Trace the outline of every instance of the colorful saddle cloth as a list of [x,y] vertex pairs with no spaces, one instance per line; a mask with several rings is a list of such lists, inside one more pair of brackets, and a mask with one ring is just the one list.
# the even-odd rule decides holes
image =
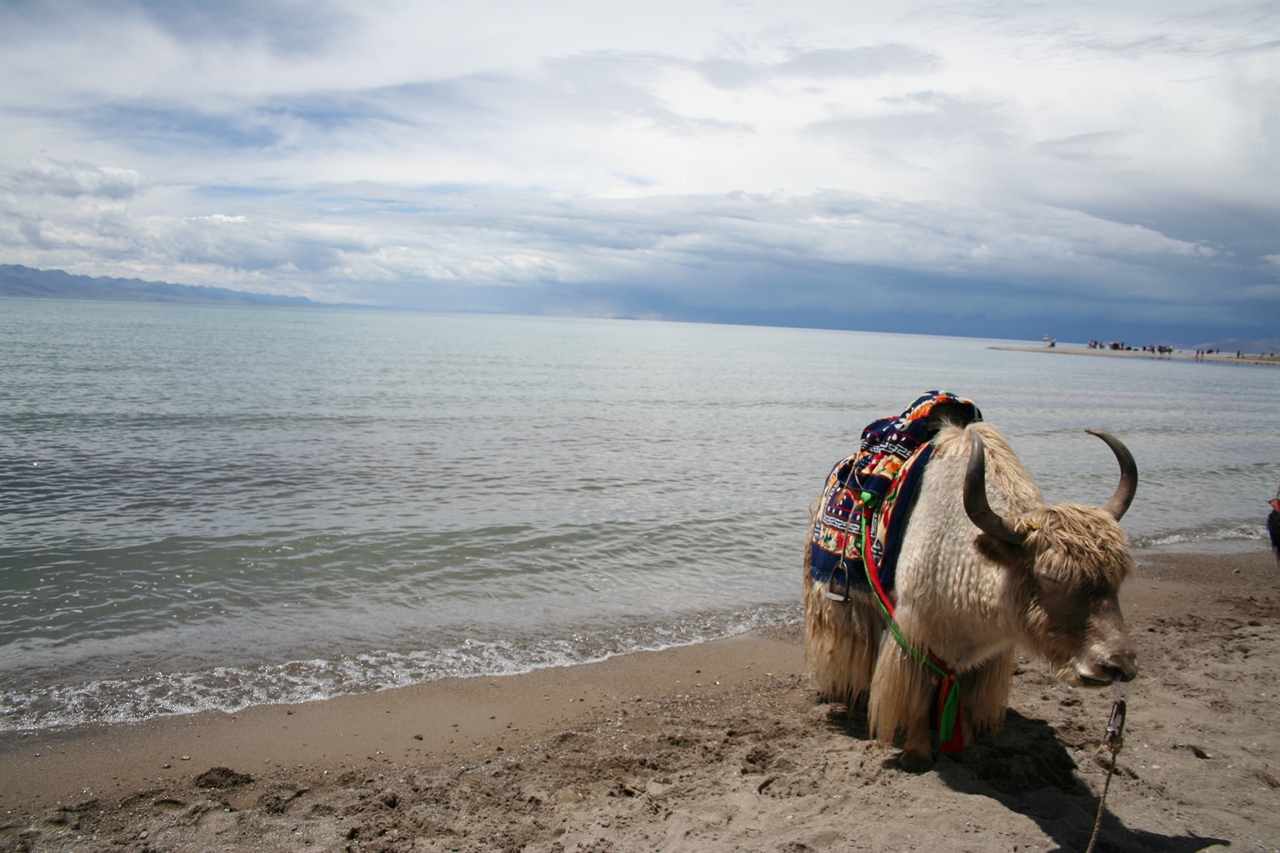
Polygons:
[[883,590],[893,590],[897,556],[915,495],[932,450],[930,415],[944,411],[947,419],[962,425],[983,419],[979,410],[971,401],[943,391],[931,391],[920,396],[900,416],[874,421],[864,429],[858,452],[836,464],[829,476],[822,500],[821,512],[813,527],[810,550],[810,576],[818,583],[831,583],[833,588],[868,591],[871,587],[862,561],[864,508],[873,508],[875,521],[871,546]]

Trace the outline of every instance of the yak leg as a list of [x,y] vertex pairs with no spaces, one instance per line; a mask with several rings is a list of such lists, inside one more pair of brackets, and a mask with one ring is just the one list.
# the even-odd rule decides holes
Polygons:
[[[998,735],[1003,727],[1014,666],[1014,653],[1012,649],[999,654],[976,669],[965,674],[960,680],[963,735],[966,743],[973,743],[975,736]],[[915,684],[915,702],[906,720],[907,738],[899,761],[904,770],[915,773],[923,772],[931,767],[933,763],[930,735],[929,714],[936,683],[927,673],[924,666],[902,655],[921,677],[922,684]]]
[[934,765],[930,734],[928,705],[927,698],[919,712],[915,713],[909,721],[907,738],[902,753],[899,758],[899,763],[903,770],[912,773],[923,773]]
[[891,742],[900,731],[906,730],[906,740],[899,761],[902,769],[915,773],[923,772],[933,765],[929,720],[930,704],[936,681],[925,667],[913,659],[893,640],[882,641],[872,684],[868,714],[872,734],[881,742]]
[[1014,649],[1007,649],[960,678],[962,715],[966,743],[973,742],[975,736],[998,736],[1004,725],[1014,666]]

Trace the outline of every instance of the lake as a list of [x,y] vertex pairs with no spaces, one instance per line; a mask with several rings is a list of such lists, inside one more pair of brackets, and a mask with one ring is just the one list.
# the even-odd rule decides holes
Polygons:
[[32,729],[328,697],[451,676],[505,673],[705,640],[796,620],[807,508],[834,462],[854,451],[866,423],[902,411],[920,392],[942,388],[972,399],[1008,437],[1050,501],[1103,503],[1118,481],[1115,457],[1086,428],[1109,430],[1130,446],[1142,480],[1124,526],[1136,547],[1262,547],[1264,516],[1280,475],[1280,375],[1270,368],[1194,362],[1065,357],[988,349],[1022,342],[780,328],[361,310],[173,305],[0,298],[0,730]]

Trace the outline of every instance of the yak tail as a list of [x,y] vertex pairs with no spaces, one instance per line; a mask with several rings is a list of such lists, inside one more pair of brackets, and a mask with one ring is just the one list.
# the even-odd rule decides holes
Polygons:
[[927,707],[938,680],[933,673],[890,639],[882,644],[871,687],[868,716],[870,734],[883,743],[892,744],[898,732],[908,730],[914,714]]
[[[837,602],[825,597],[830,584],[814,582],[810,573],[810,539],[806,538],[803,564],[804,646],[806,671],[817,690],[821,701],[844,703],[852,707],[857,698],[869,690],[884,625],[871,595],[850,590],[851,602]],[[823,497],[819,495],[809,506],[810,531],[821,509]]]
[[814,582],[808,573],[806,560],[806,572],[803,585],[803,596],[805,609],[804,644],[806,670],[822,701],[844,703],[852,706],[857,698],[870,689],[873,671],[878,654],[883,624],[873,598],[868,594],[850,590],[851,602],[839,602],[826,598],[828,584]]

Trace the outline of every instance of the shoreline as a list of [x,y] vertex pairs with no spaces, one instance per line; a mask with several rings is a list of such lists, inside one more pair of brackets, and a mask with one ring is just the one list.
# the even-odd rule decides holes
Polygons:
[[1133,350],[1090,349],[1082,346],[1029,346],[1025,347],[1009,346],[990,346],[989,350],[1016,352],[1025,352],[1122,358],[1133,358],[1166,361],[1173,360],[1228,364],[1251,364],[1280,366],[1280,356],[1250,355],[1246,354],[1239,357],[1227,354],[1216,354],[1202,355],[1197,359],[1194,354],[1179,350],[1164,354]]
[[[4,756],[5,744],[14,740],[91,729],[127,728],[177,720],[194,720],[220,716],[236,718],[265,708],[282,707],[305,707],[322,702],[351,700],[357,697],[394,691],[430,689],[431,685],[465,684],[480,680],[529,676],[542,671],[571,671],[579,667],[598,665],[629,656],[672,652],[684,648],[697,648],[762,633],[786,633],[803,617],[798,599],[789,618],[780,605],[766,605],[778,609],[774,620],[756,620],[756,627],[725,636],[674,641],[673,645],[613,651],[602,657],[535,665],[523,669],[493,672],[476,672],[458,675],[439,675],[419,681],[403,681],[393,686],[372,688],[358,686],[344,690],[316,691],[316,695],[266,697],[250,705],[208,704],[201,710],[178,710],[144,716],[93,720],[87,711],[69,719],[63,718],[37,726],[0,729],[0,758]],[[1182,539],[1177,541],[1140,544],[1130,541],[1130,549],[1136,560],[1142,561],[1145,555],[1228,555],[1254,552],[1265,545],[1265,530],[1256,537],[1234,537],[1219,539]],[[195,676],[220,668],[215,663],[204,668],[170,674],[175,680]],[[71,688],[82,694],[81,684],[75,683]],[[92,693],[86,693],[87,704],[95,699]],[[0,786],[0,807],[3,792]]]
[[85,799],[119,796],[148,786],[187,782],[217,763],[267,773],[289,768],[329,774],[366,762],[421,760],[479,760],[521,745],[607,707],[621,710],[638,694],[665,695],[683,690],[701,697],[762,679],[797,677],[802,672],[801,649],[792,641],[799,631],[782,631],[743,635],[657,651],[633,652],[594,662],[538,669],[520,674],[447,678],[370,693],[349,694],[295,704],[252,706],[233,713],[209,711],[125,723],[87,724],[61,729],[0,733],[0,811],[35,809]]
[[[361,686],[314,691],[317,695],[298,695],[259,699],[258,703],[238,706],[230,703],[220,705],[206,704],[203,710],[179,710],[129,718],[118,715],[106,721],[87,719],[88,711],[70,719],[63,717],[34,726],[0,729],[0,757],[4,752],[4,744],[14,739],[97,728],[141,726],[160,721],[203,718],[214,715],[235,716],[254,713],[263,707],[303,707],[320,702],[344,700],[388,691],[426,689],[435,684],[467,683],[480,679],[503,679],[530,675],[545,670],[571,670],[579,667],[596,665],[627,656],[667,652],[689,647],[700,647],[762,632],[785,632],[802,615],[798,596],[790,617],[779,604],[763,605],[778,610],[771,619],[754,620],[755,628],[740,629],[742,633],[690,640],[674,640],[672,645],[611,651],[606,656],[569,662],[534,664],[526,668],[496,672],[473,672],[460,675],[439,675],[419,681],[402,681],[394,686],[375,688]],[[1233,536],[1222,538],[1173,537],[1175,541],[1129,542],[1135,560],[1142,561],[1145,555],[1214,555],[1251,553],[1265,546],[1265,530],[1253,537]],[[210,663],[203,667],[166,674],[176,680],[196,677],[221,668],[235,669],[235,664]],[[74,682],[69,687],[86,698],[86,706],[97,697],[81,690],[85,682]],[[43,692],[45,688],[37,686],[27,692]],[[282,666],[295,662],[287,661]]]
[[[998,850],[1084,847],[1104,776],[1090,755],[1105,723],[1110,691],[1075,691],[1049,678],[1042,663],[1018,662],[1006,732],[993,746],[972,746],[959,761],[946,757],[919,777],[897,770],[894,750],[866,740],[865,726],[833,706],[819,704],[803,677],[799,630],[786,629],[516,675],[456,679],[290,706],[275,706],[0,737],[0,850],[143,849],[214,851],[245,849],[346,850],[708,850],[846,849],[851,837],[873,850],[945,849]],[[1114,850],[1199,849],[1230,840],[1233,850],[1273,850],[1280,828],[1280,747],[1272,734],[1280,723],[1274,675],[1280,662],[1280,609],[1275,558],[1260,548],[1235,553],[1135,552],[1137,570],[1121,591],[1124,611],[1144,669],[1133,687],[1126,748],[1111,787],[1103,836]],[[251,776],[253,781],[201,788],[196,777],[217,766]],[[876,819],[893,808],[898,820]]]

